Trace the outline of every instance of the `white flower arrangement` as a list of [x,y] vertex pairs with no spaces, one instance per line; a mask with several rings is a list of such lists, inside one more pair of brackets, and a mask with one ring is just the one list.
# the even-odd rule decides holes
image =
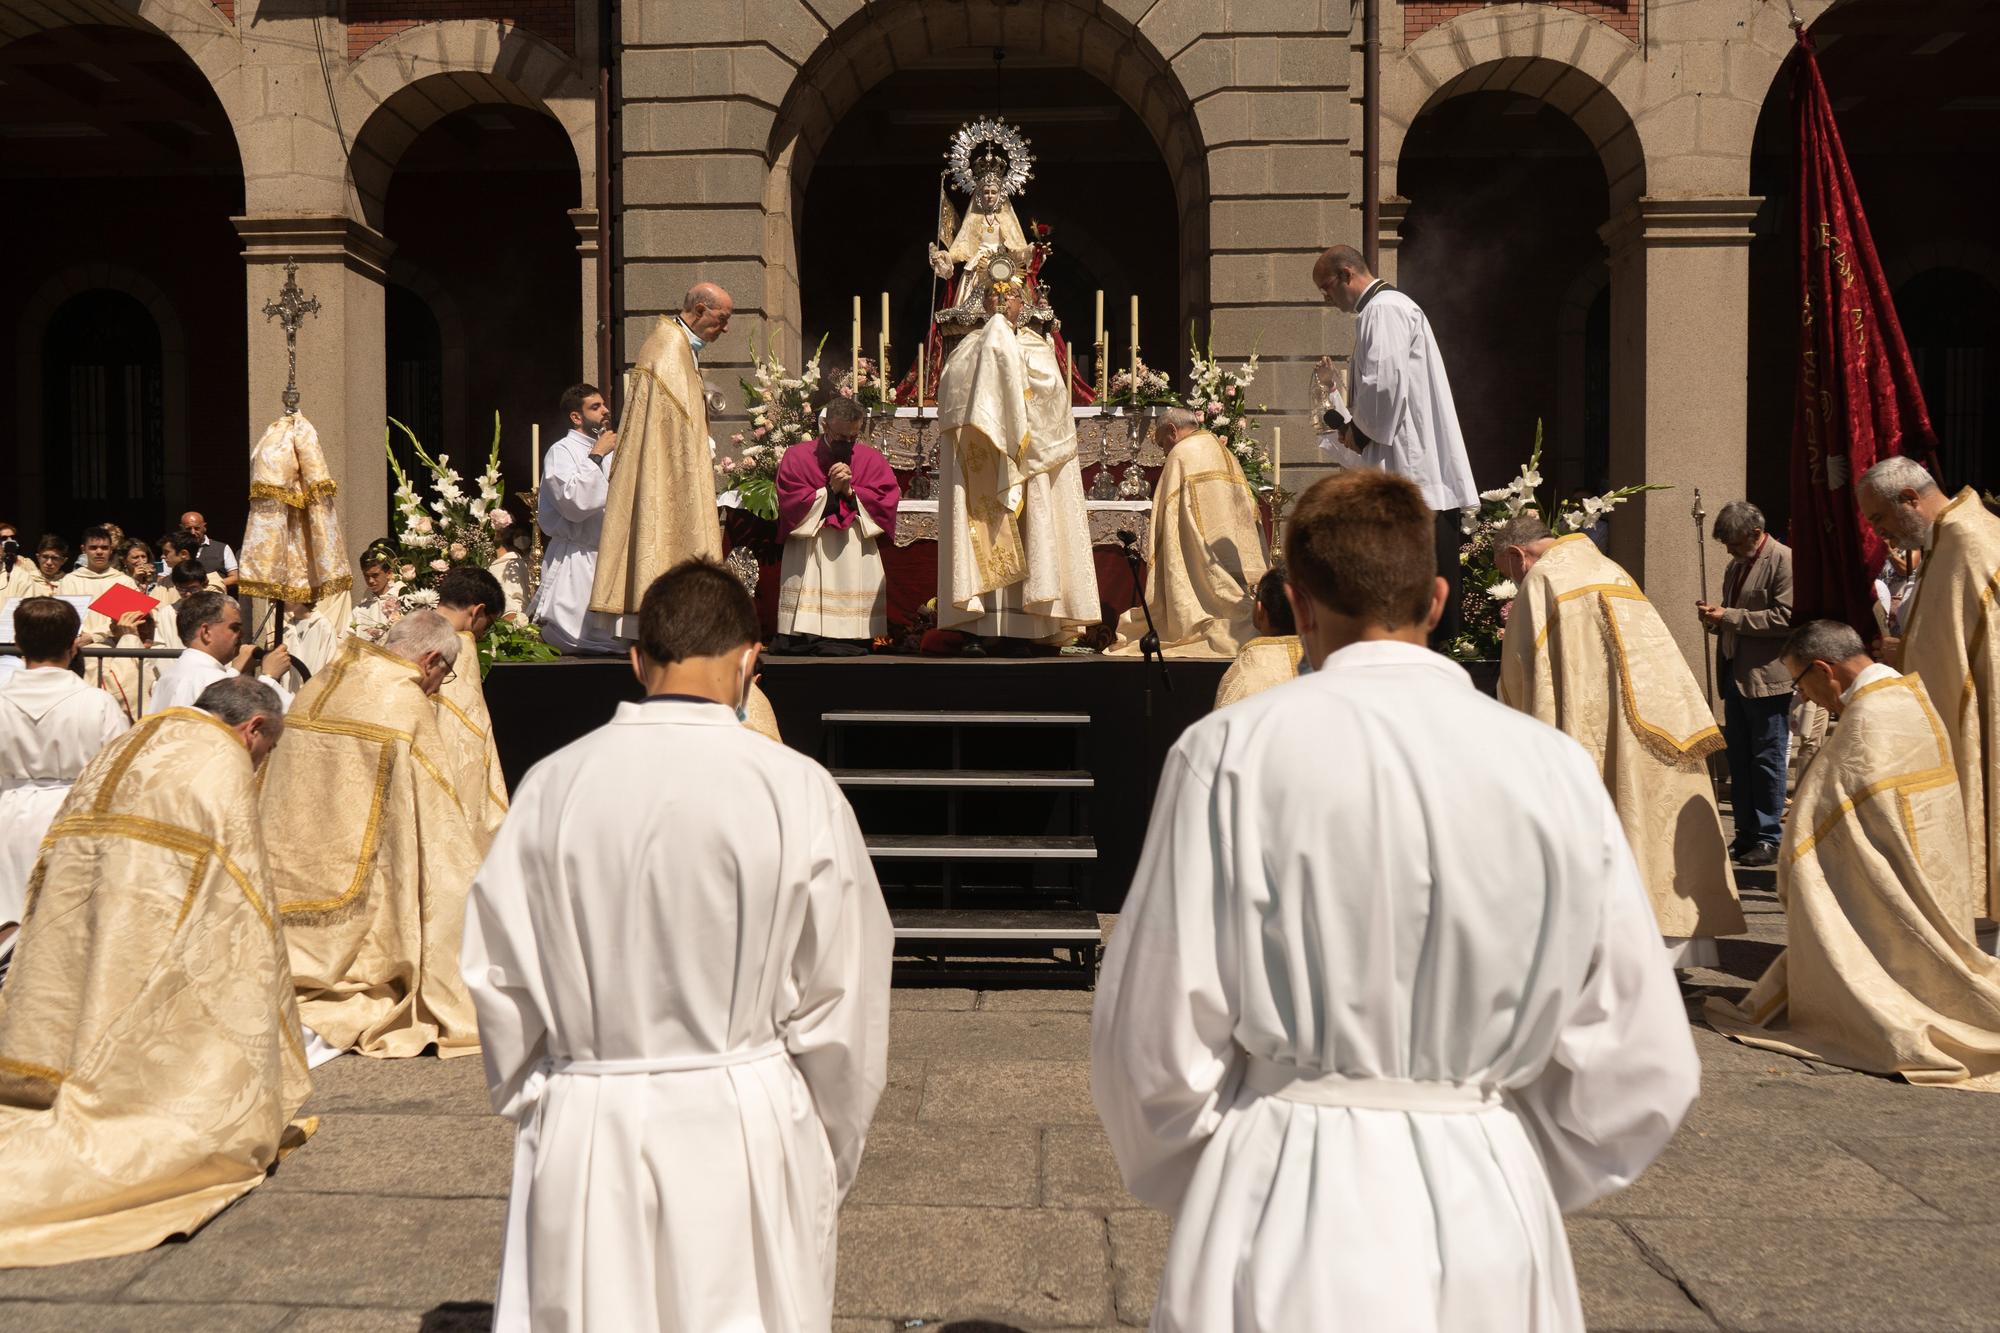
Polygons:
[[1206,349],[1193,344],[1191,327],[1190,389],[1184,404],[1202,418],[1203,427],[1222,440],[1236,457],[1253,491],[1264,493],[1274,490],[1270,458],[1255,438],[1255,415],[1263,410],[1261,405],[1253,407],[1247,400],[1247,388],[1255,379],[1259,361],[1254,353],[1240,370],[1228,371],[1213,357],[1212,346]]
[[[407,426],[392,418],[384,443],[397,484],[393,496],[397,548],[415,558],[404,564],[409,585],[396,584],[398,605],[432,605],[420,597],[455,564],[484,568],[492,563],[504,541],[501,535],[513,522],[499,502],[504,490],[500,462],[500,418],[496,411],[488,459],[476,483],[476,497],[468,494],[463,475],[451,467],[448,453],[432,458]],[[390,445],[398,429],[428,473],[432,497],[423,496]]]
[[745,509],[765,519],[777,518],[775,479],[779,461],[790,446],[812,437],[817,426],[810,406],[810,387],[819,383],[821,356],[826,340],[824,336],[798,376],[791,375],[773,350],[758,352],[753,342],[752,378],[740,380],[752,429],[730,436],[733,452],[718,457],[714,465],[718,490],[736,490]]

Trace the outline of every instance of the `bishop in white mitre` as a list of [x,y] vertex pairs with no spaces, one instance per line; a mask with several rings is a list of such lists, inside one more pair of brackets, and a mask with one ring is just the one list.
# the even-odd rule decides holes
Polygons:
[[[1482,695],[1461,667],[1422,646],[1447,593],[1431,568],[1433,520],[1414,486],[1371,469],[1338,473],[1304,495],[1288,526],[1288,569],[1301,637],[1315,671],[1214,712],[1185,732],[1166,761],[1143,853],[1105,960],[1093,1014],[1093,1093],[1128,1189],[1175,1219],[1152,1324],[1155,1331],[1584,1329],[1561,1215],[1630,1183],[1665,1145],[1698,1090],[1699,1069],[1684,1009],[1620,822],[1594,766],[1575,741]],[[1364,504],[1343,504],[1339,487],[1393,489],[1398,531],[1389,541]],[[1413,571],[1389,619],[1368,604]]]
[[648,697],[621,704],[609,723],[542,761],[526,775],[472,889],[461,963],[475,1003],[492,1105],[519,1125],[495,1331],[599,1329],[630,1333],[823,1332],[832,1324],[836,1210],[856,1171],[872,1111],[885,1084],[891,927],[856,820],[831,776],[813,760],[740,726],[753,687],[759,626],[747,591],[719,564],[688,560],[658,578],[641,599],[635,665]]
[[70,603],[54,598],[38,598],[22,602],[15,611],[15,631],[26,665],[0,682],[0,929],[20,920],[28,881],[42,841],[75,780],[106,743],[125,733],[130,721],[111,695],[93,687],[70,671],[80,627],[78,614]]

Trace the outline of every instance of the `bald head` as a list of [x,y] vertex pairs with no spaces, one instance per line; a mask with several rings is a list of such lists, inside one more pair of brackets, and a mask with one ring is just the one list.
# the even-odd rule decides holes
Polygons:
[[1358,250],[1346,245],[1335,245],[1323,251],[1314,265],[1313,278],[1324,299],[1344,311],[1352,311],[1375,278],[1367,262]]
[[1196,412],[1184,407],[1170,407],[1161,412],[1155,424],[1156,443],[1164,450],[1171,448],[1182,439],[1201,429],[1203,420]]
[[704,344],[713,343],[725,333],[733,313],[733,300],[727,291],[717,284],[704,281],[695,283],[685,294],[680,315],[682,321]]

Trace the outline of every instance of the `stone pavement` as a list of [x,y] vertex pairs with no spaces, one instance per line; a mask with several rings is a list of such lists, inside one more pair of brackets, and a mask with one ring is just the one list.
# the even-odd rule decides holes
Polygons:
[[[1697,1028],[1706,1073],[1703,1099],[1661,1161],[1632,1187],[1570,1223],[1590,1326],[1603,1330],[1968,1330],[2000,1327],[2000,1096],[1911,1087],[1743,1048]],[[953,1327],[961,1332],[1132,1327],[1147,1321],[1169,1227],[1124,1194],[1091,1106],[1087,1073],[1088,993],[1033,991],[899,990],[887,1092],[841,1226],[838,1333]],[[57,1269],[0,1272],[0,1327],[13,1332],[352,1333],[486,1329],[498,1260],[509,1165],[509,1129],[487,1113],[478,1060],[375,1062],[349,1056],[320,1070],[310,1110],[323,1117],[319,1134],[258,1189],[191,1240],[130,1257]],[[1781,923],[1766,879],[1745,885],[1755,938],[1727,946],[1729,971],[1696,979],[1739,992],[1774,951]]]

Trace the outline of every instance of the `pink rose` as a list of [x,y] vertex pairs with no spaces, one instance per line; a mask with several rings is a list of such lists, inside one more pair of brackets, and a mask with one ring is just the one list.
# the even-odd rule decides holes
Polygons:
[[513,520],[510,513],[504,509],[496,509],[489,512],[488,519],[490,524],[496,531],[503,531],[512,525]]
[[405,581],[415,580],[417,572],[416,568],[414,564],[403,564],[400,570],[400,577]]
[[1211,415],[1220,415],[1223,411],[1223,405],[1220,401],[1211,400],[1208,404],[1208,410]]
[[754,438],[761,439],[765,438],[768,433],[768,427],[762,426],[757,426],[753,432]]
[[443,559],[435,559],[429,562],[429,566],[433,571],[440,572],[445,572],[450,568],[449,563]]
[[449,548],[449,555],[454,560],[464,560],[467,556],[467,549],[463,544],[454,542]]
[[433,524],[430,518],[423,516],[419,516],[415,521],[413,525],[416,531],[423,533],[430,533],[433,529]]

